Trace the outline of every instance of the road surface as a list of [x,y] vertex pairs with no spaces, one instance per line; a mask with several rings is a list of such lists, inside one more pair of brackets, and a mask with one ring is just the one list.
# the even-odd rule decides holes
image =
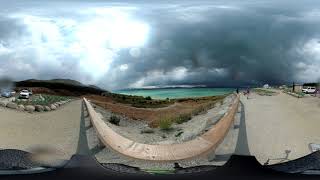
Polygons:
[[70,159],[71,155],[76,153],[78,144],[81,113],[81,100],[76,100],[60,107],[57,110],[48,112],[36,113],[31,114],[26,112],[21,112],[2,107],[0,107],[0,149],[6,149],[10,148],[31,151],[35,148],[40,147],[50,147],[57,150],[57,158],[62,159]]
[[320,143],[320,99],[314,97],[296,98],[280,92],[280,94],[273,96],[260,96],[256,94],[251,94],[250,99],[246,99],[242,94],[241,101],[244,105],[245,126],[239,131],[245,132],[239,134],[243,137],[239,138],[242,143],[248,143],[248,152],[238,150],[238,154],[250,154],[255,156],[260,163],[264,164],[269,158],[269,164],[277,163],[295,159],[307,155],[311,152],[308,146],[311,143]]

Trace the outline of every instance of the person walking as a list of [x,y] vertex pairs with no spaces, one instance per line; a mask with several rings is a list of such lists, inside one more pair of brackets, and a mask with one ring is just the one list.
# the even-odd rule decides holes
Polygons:
[[249,99],[250,90],[248,86],[247,91],[246,95],[247,93],[247,99]]
[[237,88],[236,91],[237,94],[239,94],[239,88]]

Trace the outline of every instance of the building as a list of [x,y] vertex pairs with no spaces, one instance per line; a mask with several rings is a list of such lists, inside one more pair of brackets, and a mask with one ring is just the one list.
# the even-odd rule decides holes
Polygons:
[[283,85],[279,86],[279,89],[286,89],[287,87],[287,85]]

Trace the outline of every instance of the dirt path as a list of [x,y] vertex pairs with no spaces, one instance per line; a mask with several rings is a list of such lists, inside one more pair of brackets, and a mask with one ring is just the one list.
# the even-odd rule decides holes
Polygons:
[[259,162],[263,164],[269,159],[270,159],[269,163],[272,164],[295,159],[311,153],[308,147],[309,143],[320,143],[320,99],[312,97],[301,98],[299,99],[283,93],[278,94],[280,95],[272,96],[260,96],[256,94],[251,94],[251,97],[248,101],[242,94],[241,100],[244,105],[245,111],[245,120],[247,140],[249,148],[250,154],[256,156]]
[[41,146],[47,146],[58,150],[58,156],[62,159],[69,159],[76,152],[78,143],[80,123],[81,113],[81,100],[76,100],[65,105],[54,111],[30,114],[30,113],[16,111],[0,107],[0,149],[12,148],[30,151],[34,148]]

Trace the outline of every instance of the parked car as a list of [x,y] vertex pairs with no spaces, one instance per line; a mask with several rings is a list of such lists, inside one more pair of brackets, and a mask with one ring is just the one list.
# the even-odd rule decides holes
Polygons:
[[28,99],[29,99],[30,95],[30,94],[29,90],[22,90],[19,95],[19,98]]
[[305,87],[307,88],[303,88],[302,91],[303,93],[310,94],[308,93],[312,94],[316,92],[316,88],[314,87]]
[[11,92],[9,91],[3,91],[1,94],[2,97],[4,97],[8,98],[12,96]]
[[16,91],[12,91],[10,92],[13,97],[16,93]]

